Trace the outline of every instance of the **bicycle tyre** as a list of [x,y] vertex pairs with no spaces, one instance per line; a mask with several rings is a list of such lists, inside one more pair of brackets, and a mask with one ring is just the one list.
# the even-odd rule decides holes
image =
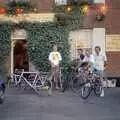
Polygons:
[[0,89],[0,104],[2,104],[4,102],[5,92],[3,89]]
[[91,86],[86,86],[86,84],[84,84],[81,89],[81,98],[83,99],[87,99],[89,96],[92,90]]
[[94,91],[95,95],[99,97],[101,94],[103,87],[102,89],[101,83],[96,83],[94,89]]
[[79,80],[75,79],[74,79],[70,81],[70,87],[73,93],[77,93],[78,94],[80,92],[81,86],[79,82]]
[[62,78],[63,82],[62,83],[62,92],[64,92],[69,89],[69,82],[70,82],[68,78],[66,77]]

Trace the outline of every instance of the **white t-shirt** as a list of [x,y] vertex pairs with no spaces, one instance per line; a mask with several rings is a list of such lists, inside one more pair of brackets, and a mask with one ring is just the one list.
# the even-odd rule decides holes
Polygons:
[[104,70],[104,62],[108,60],[107,59],[106,55],[100,55],[102,54],[98,55],[94,55],[94,68],[98,70]]
[[61,54],[58,52],[51,52],[49,55],[49,61],[55,65],[59,65],[59,63],[62,59]]
[[83,62],[89,62],[94,63],[94,56],[92,55],[88,56],[85,56],[83,60]]

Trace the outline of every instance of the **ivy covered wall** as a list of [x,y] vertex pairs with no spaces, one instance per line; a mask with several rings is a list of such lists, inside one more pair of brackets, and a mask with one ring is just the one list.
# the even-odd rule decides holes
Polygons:
[[11,27],[12,23],[7,23],[1,22],[0,25],[0,75],[3,76],[6,71],[5,70],[5,65],[4,67],[5,63],[5,60],[8,55],[9,55],[10,51],[10,42],[11,30],[12,28]]
[[28,32],[28,40],[29,56],[30,60],[36,65],[38,69],[44,71],[48,71],[50,69],[50,65],[48,59],[49,52],[51,52],[53,44],[57,44],[62,55],[63,59],[62,66],[66,65],[64,64],[68,62],[69,62],[69,49],[68,36],[69,34],[67,29],[63,26],[56,26],[56,24],[52,23],[25,23],[24,26],[25,28]]
[[[69,50],[70,46],[68,42],[69,36],[69,32],[72,30],[80,29],[82,25],[83,18],[84,12],[83,12],[79,10],[79,6],[75,5],[74,7],[73,5],[73,11],[69,13],[66,12],[66,7],[64,6],[60,6],[55,8],[54,11],[56,15],[55,20],[54,22],[38,23],[22,23],[22,25],[26,30],[28,34],[28,39],[27,37],[28,43],[28,49],[30,61],[32,61],[35,66],[36,66],[38,70],[45,71],[49,71],[50,69],[50,65],[48,59],[49,52],[51,52],[53,44],[58,44],[59,50],[61,52],[63,59],[61,66],[64,68],[67,66],[70,60],[69,57]],[[12,23],[0,23],[0,65],[0,71],[5,72],[4,69],[4,61],[6,57],[10,54],[10,38],[12,30]],[[65,73],[68,71],[64,69],[64,74]]]
[[[38,70],[45,71],[49,71],[50,69],[50,65],[48,59],[49,52],[51,52],[53,44],[58,44],[60,52],[61,52],[63,59],[62,66],[66,66],[64,65],[69,62],[69,48],[68,37],[69,33],[65,26],[57,26],[56,24],[52,23],[48,22],[50,23],[23,23],[23,25],[27,32],[28,36],[27,41],[28,39],[28,49],[30,61],[32,61],[35,66],[36,66]],[[0,46],[1,44],[0,51],[0,69],[2,72],[6,72],[4,70],[4,66],[5,62],[4,61],[7,56],[10,55],[10,38],[12,30],[12,24],[10,23],[0,23]]]

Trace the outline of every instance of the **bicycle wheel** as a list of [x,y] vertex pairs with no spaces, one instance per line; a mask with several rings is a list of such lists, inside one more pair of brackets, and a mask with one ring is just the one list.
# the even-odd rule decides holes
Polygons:
[[98,80],[95,82],[94,91],[94,92],[96,96],[100,96],[103,88],[102,89],[102,84],[100,80]]
[[2,104],[4,102],[5,92],[3,89],[0,89],[0,104]]
[[81,91],[81,98],[86,99],[88,98],[92,90],[90,83],[86,83],[82,86]]
[[70,86],[71,90],[75,93],[79,93],[81,88],[81,85],[79,79],[75,78],[70,81]]
[[69,90],[69,77],[68,79],[65,75],[64,78],[62,75],[62,90],[60,91],[65,92],[68,88]]

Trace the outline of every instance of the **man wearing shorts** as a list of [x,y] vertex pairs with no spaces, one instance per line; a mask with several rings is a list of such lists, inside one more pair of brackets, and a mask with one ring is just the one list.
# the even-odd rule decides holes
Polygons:
[[60,69],[59,66],[60,68],[60,63],[62,60],[62,58],[60,52],[58,52],[57,45],[54,45],[53,48],[53,53],[52,51],[49,55],[49,60],[51,64],[52,80],[53,79],[54,80],[56,89],[60,88],[58,86],[59,69]]
[[[107,60],[106,55],[102,55],[101,53],[101,49],[100,46],[96,46],[95,49],[94,62],[94,70],[96,74],[100,76],[103,81],[104,74],[104,70],[106,65]],[[104,95],[104,90],[102,90],[101,97],[105,96]]]

